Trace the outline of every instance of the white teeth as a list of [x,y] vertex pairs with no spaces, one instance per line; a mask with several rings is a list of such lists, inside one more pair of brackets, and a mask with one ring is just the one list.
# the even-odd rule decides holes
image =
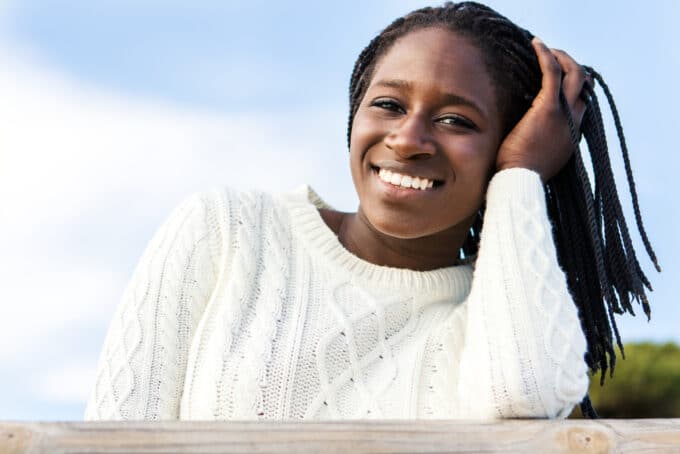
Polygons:
[[379,178],[386,182],[400,187],[418,189],[423,190],[428,189],[433,187],[433,181],[425,178],[415,177],[404,175],[384,169],[380,169],[378,173]]

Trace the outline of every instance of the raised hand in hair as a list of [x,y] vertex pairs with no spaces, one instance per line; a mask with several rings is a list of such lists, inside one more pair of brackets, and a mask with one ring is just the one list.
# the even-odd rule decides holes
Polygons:
[[[549,48],[537,37],[532,42],[542,73],[542,86],[528,111],[500,145],[496,162],[497,170],[519,167],[537,171],[544,183],[558,173],[567,162],[575,150],[570,131],[567,115],[571,115],[575,128],[578,132],[586,105],[581,95],[584,85],[590,83],[590,78],[584,69],[564,51]],[[561,90],[570,109],[567,114],[560,98]]]

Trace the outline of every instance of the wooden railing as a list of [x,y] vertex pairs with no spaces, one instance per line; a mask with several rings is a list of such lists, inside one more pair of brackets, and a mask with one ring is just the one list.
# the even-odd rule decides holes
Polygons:
[[680,419],[614,420],[603,419],[594,421],[572,420],[549,421],[545,420],[510,420],[490,422],[464,421],[304,422],[115,422],[0,422],[0,453],[199,453],[269,452],[276,453],[419,453],[508,452],[551,453],[565,452],[586,453],[594,452],[680,452]]

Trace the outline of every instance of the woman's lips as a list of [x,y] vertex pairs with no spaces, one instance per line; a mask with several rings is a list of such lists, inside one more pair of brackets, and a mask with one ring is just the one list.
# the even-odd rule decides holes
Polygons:
[[433,181],[429,188],[423,189],[415,189],[412,187],[407,187],[393,184],[390,182],[384,181],[379,174],[380,169],[377,167],[371,167],[371,173],[380,192],[392,198],[401,199],[408,199],[426,197],[438,192],[443,183],[438,184]]
[[435,178],[422,176],[421,172],[411,172],[382,167],[374,165],[369,166],[373,172],[376,172],[381,180],[394,185],[398,187],[409,188],[420,190],[426,190],[436,188],[444,184],[443,181]]
[[425,179],[434,182],[434,187],[441,186],[446,179],[441,176],[441,172],[437,171],[426,165],[413,163],[407,164],[389,160],[383,160],[369,163],[370,168],[377,171],[386,171],[393,174],[395,173],[401,176],[407,176],[411,178]]

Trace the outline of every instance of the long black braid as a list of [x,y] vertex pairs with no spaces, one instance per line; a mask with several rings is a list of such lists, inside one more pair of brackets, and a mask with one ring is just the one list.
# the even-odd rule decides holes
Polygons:
[[[644,288],[652,289],[641,268],[633,248],[613,177],[601,112],[593,87],[586,83],[582,94],[587,106],[579,132],[575,127],[563,94],[561,100],[569,122],[572,141],[576,151],[565,167],[545,184],[547,209],[554,229],[554,237],[559,263],[566,275],[568,286],[577,308],[588,346],[585,361],[592,372],[602,371],[600,381],[604,383],[606,370],[613,376],[616,360],[613,337],[621,352],[625,356],[614,315],[628,312],[634,315],[632,301],[640,303],[649,320],[650,310]],[[394,21],[369,43],[355,63],[350,82],[350,109],[347,140],[349,144],[354,117],[370,82],[377,62],[398,39],[413,31],[430,27],[442,27],[467,37],[482,50],[486,65],[494,81],[504,120],[504,136],[513,128],[527,111],[541,87],[542,73],[531,42],[533,35],[490,8],[474,2],[447,3],[442,6],[422,8]],[[600,74],[590,67],[583,67],[593,80],[602,87],[613,114],[624,162],[637,225],[648,255],[659,272],[659,266],[643,225],[628,153],[619,116],[611,94]],[[460,252],[461,259],[477,254],[483,217],[482,207]],[[594,176],[594,189],[588,176],[579,146],[581,133],[586,140]],[[587,394],[581,405],[582,412],[589,417],[597,417]]]

